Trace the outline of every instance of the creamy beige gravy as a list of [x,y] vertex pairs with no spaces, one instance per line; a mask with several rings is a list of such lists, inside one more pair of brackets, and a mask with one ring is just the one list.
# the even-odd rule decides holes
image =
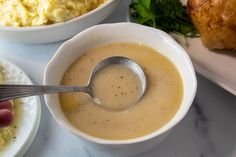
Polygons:
[[[165,57],[153,49],[143,45],[127,43],[115,43],[92,49],[85,53],[72,64],[66,72],[62,80],[62,85],[86,85],[91,72],[96,63],[108,57],[115,56],[124,56],[134,60],[143,68],[148,79],[148,88],[143,98],[135,105],[123,111],[115,111],[107,110],[96,105],[93,102],[89,96],[83,93],[66,93],[60,94],[61,107],[65,115],[74,126],[80,130],[90,135],[104,139],[117,140],[122,140],[140,137],[153,132],[159,129],[171,120],[171,119],[176,113],[180,106],[183,94],[183,87],[181,78],[175,66]],[[105,78],[108,80],[114,78]]]
[[114,64],[106,67],[105,67],[97,72],[92,80],[92,90],[95,97],[98,98],[101,103],[102,106],[108,109],[117,110],[127,109],[129,107],[133,105],[137,102],[141,95],[141,82],[136,73],[126,66],[124,65],[118,64]]

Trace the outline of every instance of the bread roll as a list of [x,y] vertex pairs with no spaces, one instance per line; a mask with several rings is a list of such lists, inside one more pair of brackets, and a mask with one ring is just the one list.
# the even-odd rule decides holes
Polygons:
[[205,46],[210,49],[231,49],[236,51],[236,0],[188,0],[188,11],[195,26],[198,30],[200,34],[201,38],[202,41]]

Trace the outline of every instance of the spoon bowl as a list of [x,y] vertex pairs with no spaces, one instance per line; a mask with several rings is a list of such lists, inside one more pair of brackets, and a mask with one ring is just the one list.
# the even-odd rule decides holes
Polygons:
[[[136,102],[141,99],[145,92],[146,91],[147,83],[146,77],[144,72],[142,68],[134,61],[128,58],[121,56],[113,56],[115,57],[110,57],[103,60],[96,65],[93,70],[90,76],[88,86],[86,86],[90,89],[88,93],[92,98],[94,102],[103,107],[112,110],[122,110],[126,109],[135,104],[135,103]],[[113,107],[110,105],[106,105],[94,94],[92,85],[93,83],[93,79],[97,72],[103,69],[108,66],[112,65],[116,65],[123,65],[127,68],[128,68],[133,72],[134,72],[140,81],[141,93],[140,91],[139,97],[137,97],[135,101],[132,104],[122,105],[119,107]]]

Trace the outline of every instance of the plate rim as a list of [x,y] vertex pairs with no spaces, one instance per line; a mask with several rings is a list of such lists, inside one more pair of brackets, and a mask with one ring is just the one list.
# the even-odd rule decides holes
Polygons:
[[[27,151],[33,142],[35,138],[38,131],[41,119],[41,103],[40,98],[39,96],[35,96],[36,101],[37,103],[36,107],[37,113],[37,115],[32,127],[33,128],[27,136],[26,140],[23,143],[19,148],[13,155],[13,157],[22,157]],[[4,61],[7,64],[11,65],[15,70],[16,68],[18,72],[19,70],[29,82],[31,84],[33,84],[33,82],[27,74],[20,68],[15,64],[5,59],[1,58],[0,59],[0,63],[1,61],[4,65]]]
[[202,66],[198,64],[192,59],[191,59],[193,63],[195,70],[196,68],[197,73],[198,73],[208,79],[213,83],[217,85],[231,94],[235,96],[236,96],[236,89],[231,88],[225,80],[220,78],[218,75],[213,74],[207,70],[202,67]]

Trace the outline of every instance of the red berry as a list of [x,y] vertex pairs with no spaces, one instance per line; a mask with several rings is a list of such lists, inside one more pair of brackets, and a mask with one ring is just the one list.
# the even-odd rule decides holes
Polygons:
[[0,109],[0,127],[5,127],[9,125],[10,125],[13,120],[13,113],[8,109]]
[[5,102],[0,102],[0,110],[3,109],[7,109],[11,111],[13,110],[13,108],[12,104],[8,101],[3,101]]

